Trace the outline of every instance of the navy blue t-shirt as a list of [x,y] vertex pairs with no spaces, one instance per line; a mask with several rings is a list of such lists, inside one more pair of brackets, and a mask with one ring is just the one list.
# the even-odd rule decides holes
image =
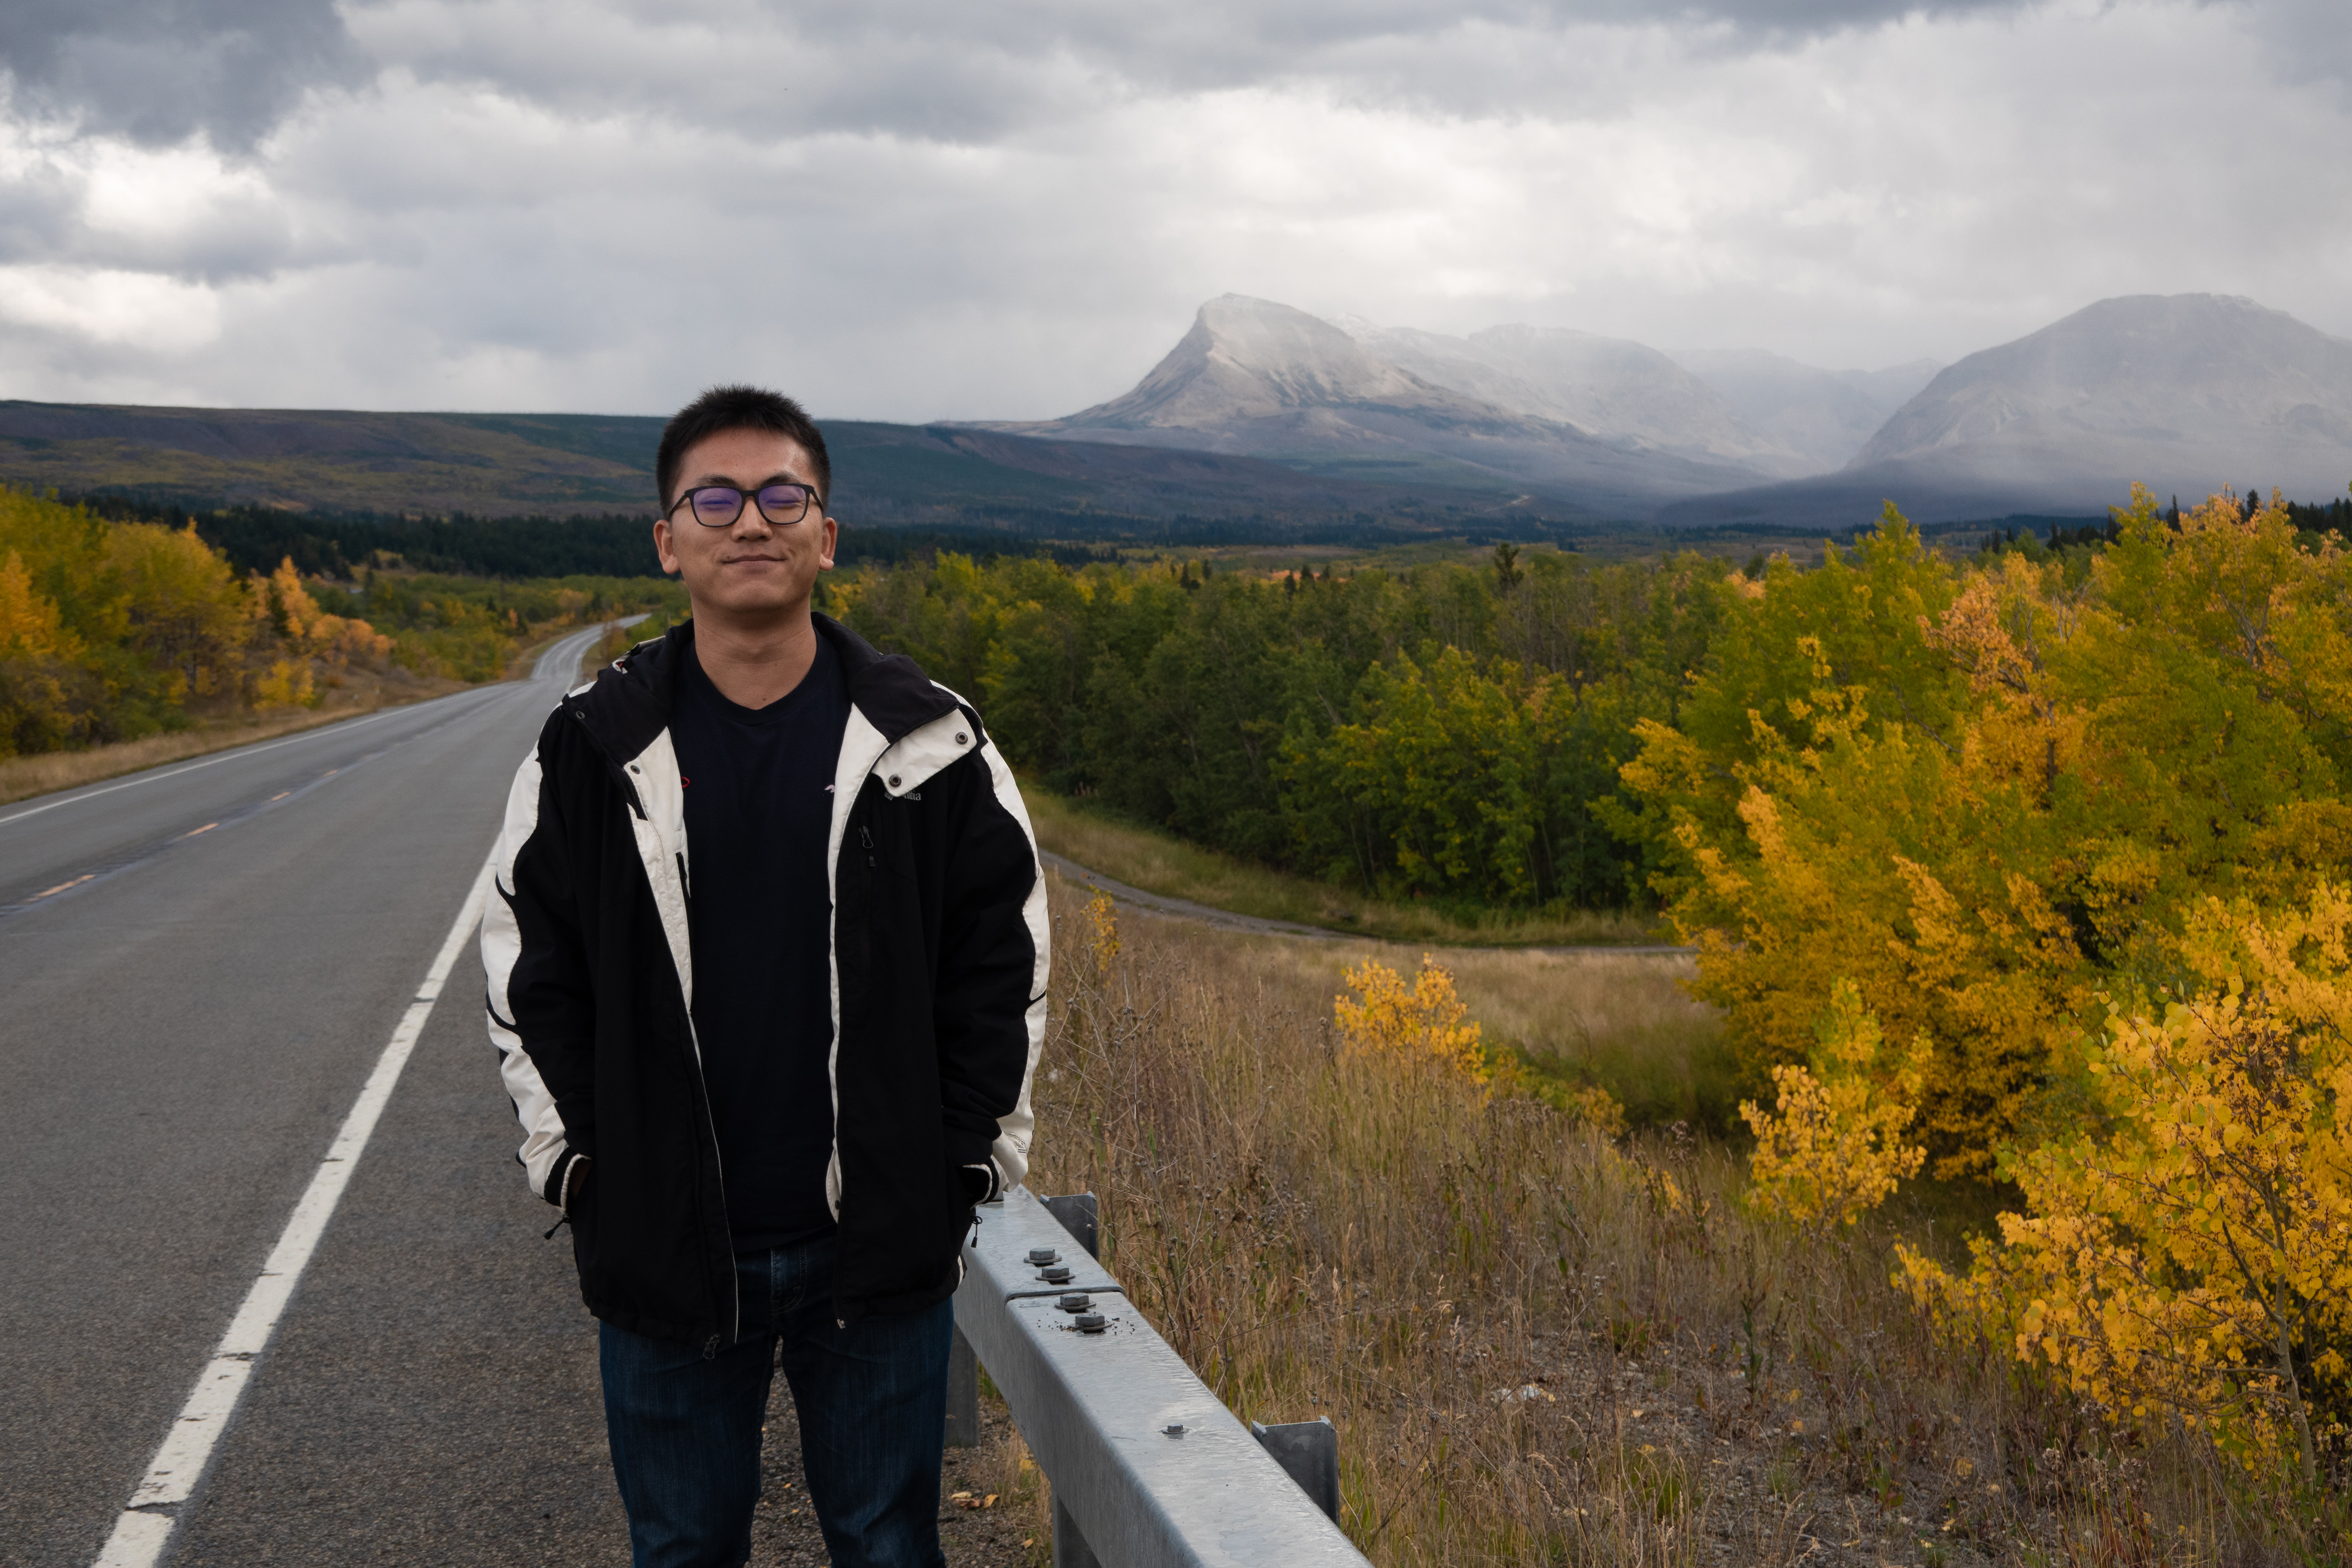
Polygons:
[[783,1245],[829,1232],[833,1226],[823,1191],[835,1127],[827,1058],[831,1044],[827,848],[835,768],[849,708],[838,658],[820,633],[814,664],[793,691],[762,709],[745,709],[721,695],[693,657],[682,661],[670,727],[682,776],[690,877],[689,922],[695,984],[693,1014],[718,1143],[733,1245],[743,1250]]

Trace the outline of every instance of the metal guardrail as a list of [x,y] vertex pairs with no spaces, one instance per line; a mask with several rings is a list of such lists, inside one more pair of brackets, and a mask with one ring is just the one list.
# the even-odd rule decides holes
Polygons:
[[1055,1568],[1360,1568],[1367,1563],[1329,1516],[1338,1509],[1337,1435],[1327,1421],[1245,1429],[1128,1300],[1119,1283],[1093,1258],[1093,1199],[1043,1199],[1018,1187],[981,1210],[982,1220],[954,1304],[958,1338],[950,1384],[950,1441],[971,1442],[977,1436],[977,1363],[984,1365],[1054,1492]]

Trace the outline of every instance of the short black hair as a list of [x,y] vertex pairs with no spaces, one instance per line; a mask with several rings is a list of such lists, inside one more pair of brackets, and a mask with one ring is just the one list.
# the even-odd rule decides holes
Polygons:
[[812,461],[820,505],[829,500],[831,489],[829,459],[824,437],[816,424],[795,400],[762,388],[739,384],[709,387],[667,423],[657,448],[656,475],[659,502],[667,514],[684,457],[693,446],[711,436],[737,429],[757,430],[785,437],[800,446]]

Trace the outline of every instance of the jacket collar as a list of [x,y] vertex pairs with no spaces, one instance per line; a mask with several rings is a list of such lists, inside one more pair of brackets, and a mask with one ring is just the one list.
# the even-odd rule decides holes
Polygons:
[[[678,673],[692,646],[695,626],[690,619],[636,647],[596,674],[593,683],[564,699],[612,757],[622,763],[637,757],[667,729],[674,706]],[[884,655],[853,631],[828,616],[812,614],[814,629],[831,644],[842,666],[849,701],[888,742],[958,709],[956,697],[929,679],[910,658],[902,654]]]

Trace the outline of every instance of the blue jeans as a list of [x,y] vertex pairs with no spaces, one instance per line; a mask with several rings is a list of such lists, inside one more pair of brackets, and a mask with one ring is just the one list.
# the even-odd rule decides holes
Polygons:
[[781,1359],[798,1414],[809,1495],[835,1568],[944,1568],[937,1526],[952,1308],[950,1302],[904,1315],[869,1316],[840,1328],[832,1312],[833,1240],[824,1239],[737,1257],[742,1337],[707,1361],[699,1349],[600,1324],[600,1360],[610,1449],[630,1525],[635,1568],[740,1568],[750,1555],[751,1521],[760,1489],[761,1436],[774,1364]]

